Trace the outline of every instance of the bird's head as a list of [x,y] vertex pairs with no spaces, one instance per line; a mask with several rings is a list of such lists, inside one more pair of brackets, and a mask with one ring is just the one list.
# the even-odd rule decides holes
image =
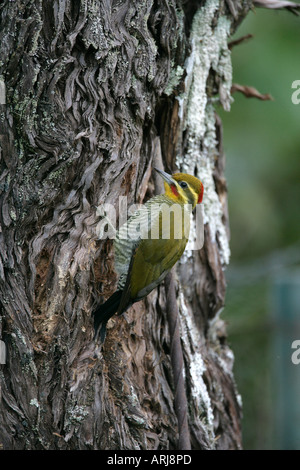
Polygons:
[[194,176],[183,173],[178,173],[171,175],[159,169],[155,168],[156,171],[161,175],[164,180],[165,192],[166,196],[168,197],[176,203],[187,204],[192,204],[193,209],[197,204],[202,202],[204,189],[202,182]]

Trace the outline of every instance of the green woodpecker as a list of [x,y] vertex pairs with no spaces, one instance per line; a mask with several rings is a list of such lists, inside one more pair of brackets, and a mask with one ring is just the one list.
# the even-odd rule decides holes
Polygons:
[[202,202],[203,194],[203,183],[195,177],[184,173],[178,173],[171,175],[163,171],[155,169],[164,179],[165,193],[152,198],[122,225],[116,235],[114,243],[115,257],[115,268],[119,276],[118,288],[111,297],[103,304],[97,307],[94,313],[94,324],[96,335],[100,332],[100,340],[104,342],[107,321],[116,313],[121,316],[132,304],[147,296],[153,289],[159,285],[173,266],[179,259],[183,253],[188,241],[191,213],[197,204]]

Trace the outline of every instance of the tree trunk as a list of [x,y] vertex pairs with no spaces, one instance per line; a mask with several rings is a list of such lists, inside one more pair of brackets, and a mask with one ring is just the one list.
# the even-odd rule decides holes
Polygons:
[[99,216],[96,209],[101,203],[111,203],[118,209],[119,196],[126,196],[129,203],[142,202],[155,193],[151,170],[161,156],[166,171],[178,170],[198,175],[204,184],[205,243],[201,250],[187,251],[173,272],[178,301],[190,438],[193,449],[237,449],[241,447],[240,404],[232,372],[233,355],[226,342],[226,329],[218,314],[223,307],[226,286],[224,271],[229,259],[227,202],[221,122],[214,109],[214,102],[220,102],[225,109],[230,109],[231,65],[227,39],[251,6],[244,2],[229,0],[184,1],[180,0],[25,0],[16,3],[6,0],[1,3],[1,34],[0,91],[1,97],[0,216],[0,337],[6,347],[6,363],[0,366],[0,445],[5,449],[176,449],[178,440],[177,418],[174,409],[174,384],[170,356],[170,338],[166,314],[166,298],[163,284],[122,316],[111,319],[103,349],[93,341],[92,309],[114,291],[116,284],[111,239],[98,240]]

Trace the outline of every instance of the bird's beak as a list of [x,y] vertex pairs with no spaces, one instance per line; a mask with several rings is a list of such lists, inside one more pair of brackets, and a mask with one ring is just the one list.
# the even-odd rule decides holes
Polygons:
[[172,178],[172,176],[164,171],[154,167],[154,171],[155,169],[161,176],[168,185],[176,185],[176,181]]

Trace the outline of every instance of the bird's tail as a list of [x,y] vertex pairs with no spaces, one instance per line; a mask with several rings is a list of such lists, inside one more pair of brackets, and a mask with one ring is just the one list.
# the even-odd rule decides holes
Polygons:
[[118,290],[103,304],[98,306],[94,312],[93,311],[94,321],[95,337],[97,337],[99,331],[99,337],[101,342],[104,342],[105,337],[106,333],[106,325],[108,321],[117,311],[120,304],[121,299],[123,291]]

